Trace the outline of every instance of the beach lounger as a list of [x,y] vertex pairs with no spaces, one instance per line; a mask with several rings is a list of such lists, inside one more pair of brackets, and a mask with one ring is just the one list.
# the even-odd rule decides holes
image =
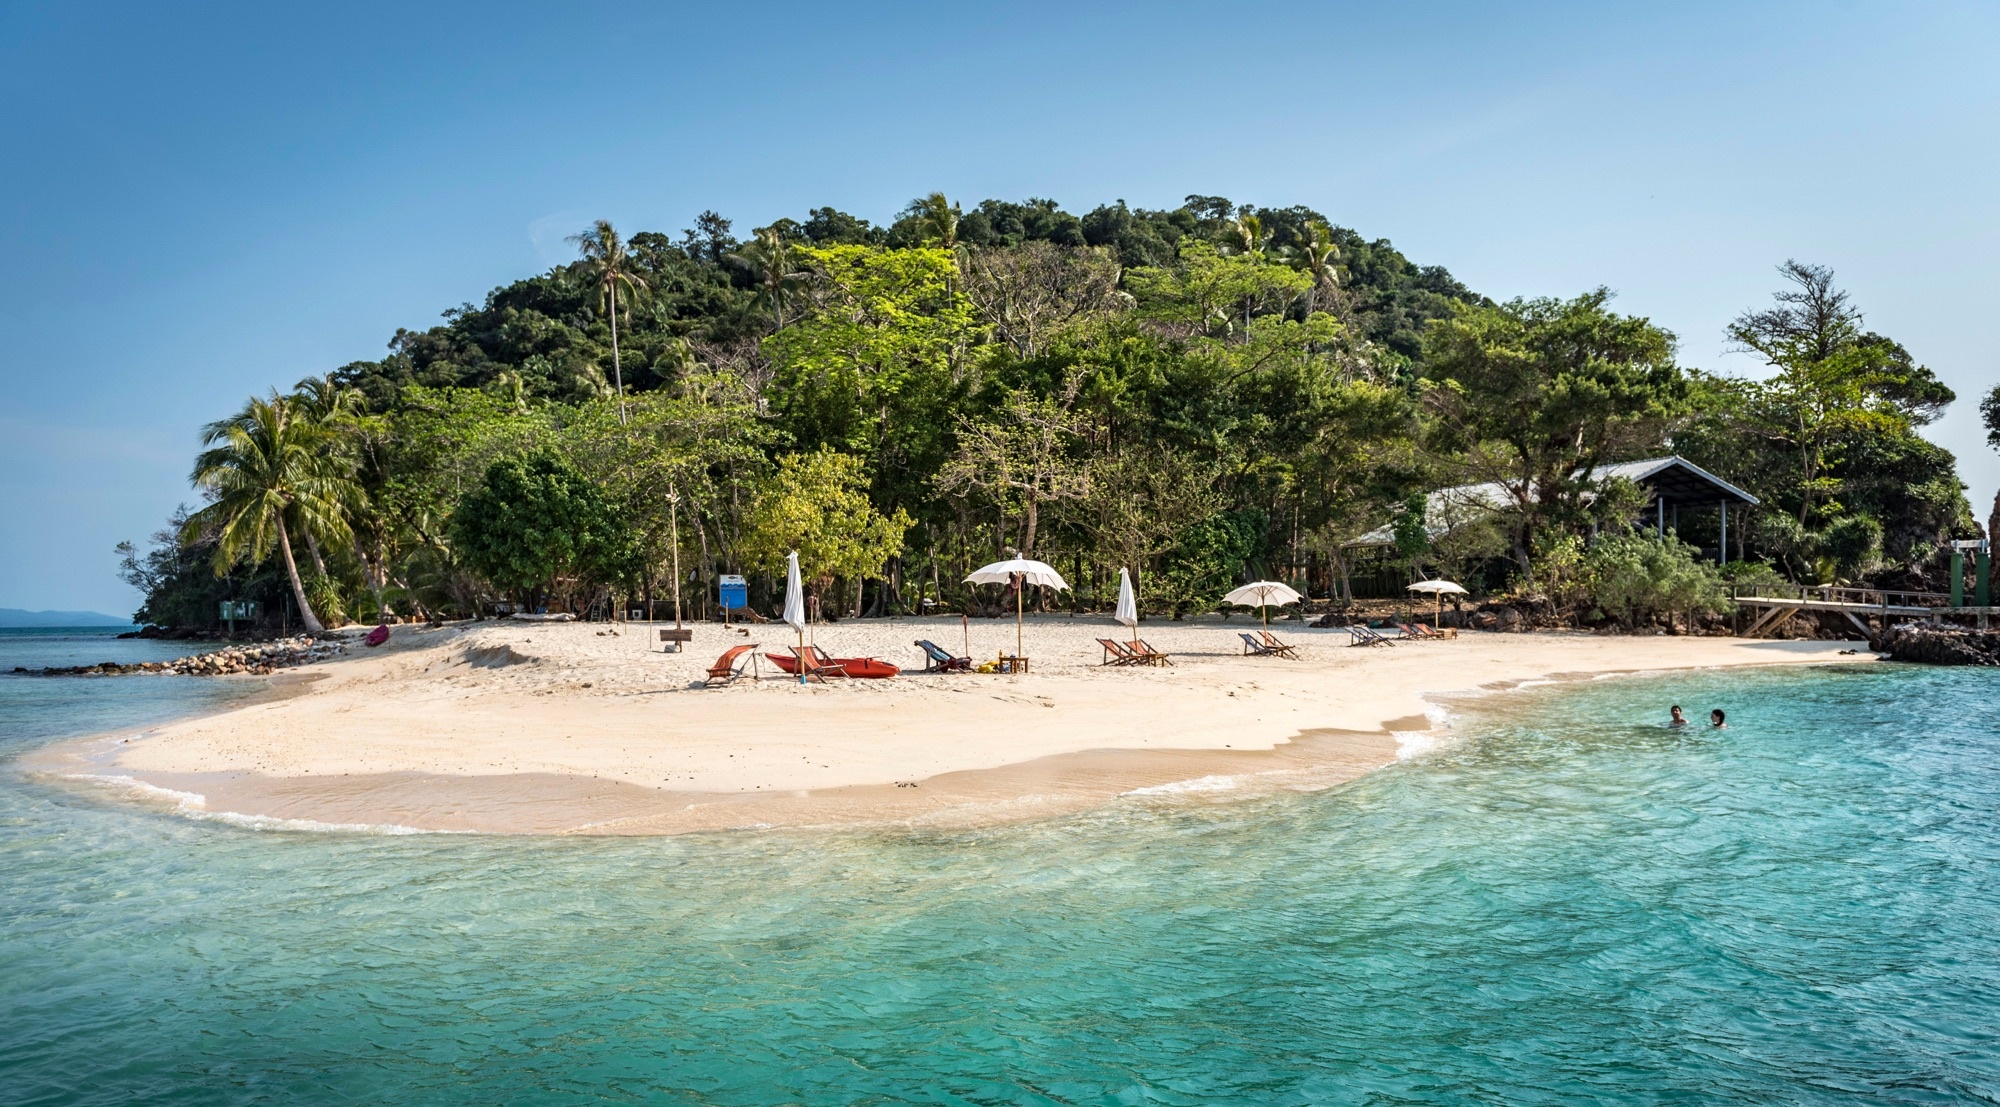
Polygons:
[[1109,639],[1099,639],[1098,641],[1103,650],[1101,665],[1133,665],[1145,659],[1122,643]]
[[929,640],[917,640],[913,644],[925,653],[927,661],[924,672],[953,672],[970,671],[974,665],[970,657],[956,657]]
[[1156,649],[1143,640],[1135,639],[1133,645],[1146,661],[1155,665],[1173,665],[1169,655]]
[[1252,656],[1276,655],[1278,652],[1259,640],[1249,632],[1238,632],[1244,646],[1243,655]]
[[1394,644],[1389,639],[1373,629],[1358,623],[1348,627],[1351,637],[1351,646],[1388,646]]
[[1297,659],[1296,646],[1283,643],[1277,639],[1267,630],[1260,630],[1258,634],[1268,649],[1282,656],[1293,659]]
[[1434,628],[1427,624],[1419,622],[1412,625],[1425,637],[1440,639],[1455,639],[1458,635],[1457,628]]
[[742,644],[730,648],[708,669],[705,684],[712,686],[729,683],[743,675],[744,667],[751,662],[751,652],[758,648],[758,644]]
[[802,647],[787,647],[798,658],[800,678],[810,678],[824,683],[825,677],[830,676],[847,677],[846,669],[825,654],[816,645]]

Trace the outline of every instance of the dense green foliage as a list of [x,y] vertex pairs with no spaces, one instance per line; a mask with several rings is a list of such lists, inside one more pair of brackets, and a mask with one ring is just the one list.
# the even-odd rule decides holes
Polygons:
[[525,459],[502,459],[488,467],[481,484],[462,499],[450,518],[449,529],[455,551],[471,571],[527,605],[536,605],[539,598],[560,588],[565,579],[629,584],[640,574],[635,539],[627,522],[598,487],[560,457],[546,450]]
[[[382,360],[351,363],[216,427],[280,421],[315,460],[224,488],[207,458],[199,481],[214,499],[185,534],[235,570],[234,589],[303,541],[307,566],[284,574],[300,604],[339,615],[467,613],[500,596],[578,604],[654,597],[679,564],[695,615],[707,609],[717,573],[750,573],[753,603],[768,607],[785,552],[798,549],[815,590],[862,614],[994,602],[959,583],[970,569],[1013,551],[1056,563],[1078,587],[1068,603],[1109,604],[1120,567],[1133,568],[1145,602],[1188,613],[1250,576],[1289,579],[1315,597],[1343,596],[1354,572],[1445,573],[1490,588],[1548,589],[1540,552],[1629,521],[1645,508],[1644,492],[1597,475],[1609,463],[1679,451],[1767,500],[1731,537],[1737,558],[1771,558],[1798,576],[1924,570],[1934,545],[1970,523],[1950,456],[1916,434],[1952,396],[1894,343],[1867,332],[1821,271],[1792,267],[1811,295],[1738,321],[1737,340],[1772,363],[1770,380],[1740,381],[1681,368],[1673,337],[1643,318],[1611,311],[1609,292],[1496,304],[1305,208],[1251,208],[1197,195],[1170,212],[1105,205],[1078,217],[1045,200],[959,205],[932,193],[885,227],[824,207],[735,238],[729,221],[709,211],[677,238],[596,224],[577,237],[579,260],[498,289],[423,331],[398,330]],[[1486,480],[1507,489],[1507,505],[1441,523],[1423,517],[1425,489]],[[191,611],[184,574],[131,551],[153,611]],[[1400,517],[1393,546],[1357,546],[1354,540]]]

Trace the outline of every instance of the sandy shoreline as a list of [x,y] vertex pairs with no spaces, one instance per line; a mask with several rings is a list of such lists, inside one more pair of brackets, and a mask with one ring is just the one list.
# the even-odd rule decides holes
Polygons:
[[[313,667],[314,678],[220,714],[169,723],[138,734],[63,742],[22,765],[46,776],[130,780],[136,792],[169,797],[190,813],[321,824],[508,833],[651,834],[730,828],[835,824],[967,825],[1064,814],[1133,794],[1332,787],[1395,761],[1397,731],[1424,728],[1435,696],[1564,675],[1742,665],[1873,661],[1873,655],[1839,656],[1850,643],[1574,634],[1469,634],[1458,640],[1353,650],[1344,633],[1283,626],[1280,636],[1300,644],[1300,661],[1240,656],[1244,618],[1144,624],[1143,637],[1176,658],[1172,668],[1100,668],[1097,639],[1123,631],[1105,619],[1047,616],[1029,621],[1026,646],[1036,670],[1027,675],[923,674],[914,638],[963,648],[958,619],[859,621],[818,628],[817,642],[835,656],[878,656],[907,667],[899,679],[803,685],[782,676],[710,690],[700,678],[726,645],[755,640],[774,650],[791,638],[786,627],[757,626],[752,638],[703,625],[690,652],[664,654],[640,625],[610,636],[599,625],[488,623],[439,629],[399,628],[389,646]],[[969,633],[975,658],[1013,648],[1013,624],[976,620]]]

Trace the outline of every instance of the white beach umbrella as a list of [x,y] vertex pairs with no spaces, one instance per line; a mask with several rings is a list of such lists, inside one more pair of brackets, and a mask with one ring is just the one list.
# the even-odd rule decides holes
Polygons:
[[1136,624],[1138,620],[1138,614],[1135,591],[1131,582],[1128,569],[1121,567],[1119,594],[1113,618],[1119,623],[1133,629],[1136,641]]
[[1265,625],[1268,626],[1268,607],[1300,602],[1304,599],[1299,593],[1284,583],[1272,581],[1257,581],[1237,588],[1224,596],[1224,602],[1233,605],[1258,607],[1263,611]]
[[797,551],[788,553],[786,592],[782,621],[791,626],[800,634],[802,647],[806,618],[802,585]]
[[1466,589],[1452,581],[1438,579],[1418,582],[1409,585],[1407,590],[1420,593],[1427,592],[1434,595],[1434,622],[1441,620],[1441,594],[1468,594]]
[[1023,653],[1022,638],[1023,606],[1022,595],[1029,584],[1066,590],[1070,587],[1054,568],[1043,562],[1024,558],[1015,558],[986,565],[976,570],[965,579],[967,583],[982,584],[1009,584],[1019,579],[1021,586],[1017,591],[1017,658]]

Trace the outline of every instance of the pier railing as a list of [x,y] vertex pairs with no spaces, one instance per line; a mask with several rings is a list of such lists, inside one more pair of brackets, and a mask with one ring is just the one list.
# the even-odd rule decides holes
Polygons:
[[1840,604],[1881,608],[1913,607],[1941,608],[1950,606],[1951,596],[1947,593],[1820,585],[1760,584],[1734,587],[1731,595],[1739,601],[1772,600],[1813,603]]

